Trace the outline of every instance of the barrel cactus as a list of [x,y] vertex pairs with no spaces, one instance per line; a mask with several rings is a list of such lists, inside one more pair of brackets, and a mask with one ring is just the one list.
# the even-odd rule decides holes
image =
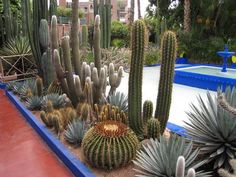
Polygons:
[[109,170],[123,166],[129,163],[136,155],[136,151],[139,147],[139,142],[137,137],[134,132],[130,129],[124,124],[120,122],[112,121],[105,121],[97,124],[93,127],[89,129],[87,133],[86,133],[82,142],[82,146],[83,152],[88,161],[95,167],[100,168],[107,169]]
[[131,43],[132,47],[131,48],[132,52],[131,57],[131,62],[129,80],[128,101],[128,115],[130,126],[139,137],[142,138],[143,134],[143,126],[141,113],[142,105],[142,80],[143,70],[144,48],[144,36],[145,26],[143,21],[139,20],[138,20],[134,22],[132,29],[132,39]]
[[160,124],[158,120],[159,119],[152,118],[148,120],[147,125],[147,134],[148,138],[154,138],[152,139],[159,138],[160,134]]
[[155,114],[155,118],[158,118],[160,122],[161,129],[161,133],[163,133],[166,127],[167,122],[169,117],[169,113],[171,104],[172,91],[174,72],[174,66],[176,57],[177,49],[177,41],[175,33],[171,31],[166,31],[163,36],[161,46],[161,50],[162,62],[160,72],[160,78],[158,92],[156,107]]

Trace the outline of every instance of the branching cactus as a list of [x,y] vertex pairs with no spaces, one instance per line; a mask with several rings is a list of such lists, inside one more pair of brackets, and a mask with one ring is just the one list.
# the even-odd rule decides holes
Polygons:
[[174,66],[176,57],[177,47],[177,41],[175,33],[170,31],[166,31],[163,36],[161,46],[161,54],[162,60],[160,72],[160,78],[158,92],[156,107],[155,114],[155,118],[158,118],[160,122],[161,129],[161,133],[163,133],[166,127],[167,122],[169,117],[169,113],[171,104],[172,92],[173,83],[174,71]]
[[153,114],[152,116],[153,112],[153,105],[152,101],[148,100],[146,100],[143,104],[143,122],[145,126],[147,122],[151,117],[152,119]]
[[100,44],[101,46],[100,42],[101,42],[100,21],[100,16],[98,15],[97,14],[95,18],[94,31],[94,56],[95,66],[98,70],[99,71],[100,71],[101,65],[101,49]]
[[143,70],[144,48],[144,42],[145,26],[143,22],[144,21],[138,20],[133,23],[132,32],[132,42],[131,40],[132,45],[131,49],[132,51],[131,58],[131,62],[129,80],[128,101],[128,117],[130,126],[137,135],[141,138],[143,137],[143,127],[141,111],[142,111],[142,80]]
[[123,68],[124,67],[120,66],[117,73],[115,73],[114,64],[112,63],[109,64],[109,70],[108,68],[109,72],[108,74],[109,76],[109,83],[111,87],[109,93],[109,95],[111,95],[115,93],[117,87],[120,85],[123,73]]
[[[177,161],[176,168],[176,177],[185,177],[185,159],[183,156],[180,156]],[[191,167],[188,171],[187,175],[186,177],[195,177],[195,170],[192,168]]]
[[231,167],[233,171],[233,173],[231,173],[228,171],[224,169],[220,169],[218,170],[218,174],[222,177],[236,177],[236,159],[231,159],[229,162]]

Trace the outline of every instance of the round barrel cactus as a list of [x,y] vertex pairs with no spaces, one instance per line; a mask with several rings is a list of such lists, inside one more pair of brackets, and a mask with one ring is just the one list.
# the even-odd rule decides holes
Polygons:
[[136,151],[139,147],[139,142],[137,137],[133,131],[126,125],[120,122],[114,121],[105,121],[97,124],[93,127],[89,129],[87,133],[86,133],[82,142],[82,147],[84,154],[87,159],[94,167],[101,168],[109,170],[123,166],[129,163],[136,155]]

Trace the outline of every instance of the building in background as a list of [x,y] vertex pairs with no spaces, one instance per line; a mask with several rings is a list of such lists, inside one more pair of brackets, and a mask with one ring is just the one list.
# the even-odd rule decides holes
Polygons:
[[[128,5],[128,0],[111,0],[112,8],[112,20],[118,20],[124,23],[127,23]],[[93,0],[82,0],[84,1],[79,1],[79,7],[82,11],[84,14],[84,20],[82,20],[82,23],[91,24],[89,23],[93,22],[94,15]],[[72,0],[59,0],[58,2],[58,6],[64,7],[71,8],[72,4]]]

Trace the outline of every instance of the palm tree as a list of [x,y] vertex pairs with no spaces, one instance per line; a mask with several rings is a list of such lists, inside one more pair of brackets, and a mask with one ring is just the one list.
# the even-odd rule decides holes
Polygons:
[[134,14],[135,2],[136,1],[132,0],[129,2],[131,3],[130,12],[130,24],[132,24],[134,20]]
[[191,2],[190,1],[192,0],[184,0],[184,31],[185,33],[189,33],[190,31],[190,22],[191,24],[190,17],[190,12],[191,14],[190,6]]

